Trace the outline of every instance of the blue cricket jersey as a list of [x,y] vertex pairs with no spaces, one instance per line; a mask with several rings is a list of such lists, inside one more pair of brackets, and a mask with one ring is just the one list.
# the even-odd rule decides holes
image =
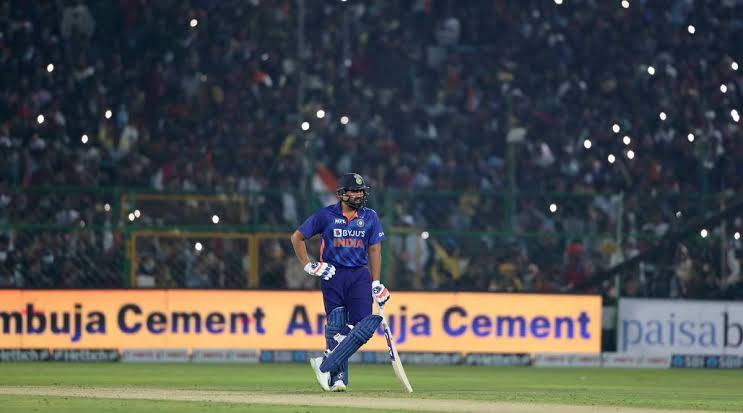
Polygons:
[[350,221],[343,215],[340,201],[339,203],[322,208],[307,219],[298,229],[307,240],[320,232],[322,239],[320,250],[321,260],[339,267],[359,267],[366,266],[368,262],[367,248],[384,240],[385,236],[376,212],[372,209],[364,207],[359,209]]

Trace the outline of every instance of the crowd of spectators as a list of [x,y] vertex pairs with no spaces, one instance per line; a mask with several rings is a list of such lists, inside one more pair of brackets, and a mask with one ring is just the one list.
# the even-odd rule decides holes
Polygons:
[[[684,219],[720,207],[714,194],[743,192],[743,143],[738,122],[743,86],[742,24],[737,18],[743,6],[734,0],[673,2],[644,0],[579,2],[454,0],[315,3],[285,0],[149,0],[32,2],[16,0],[0,4],[0,150],[4,160],[0,177],[0,218],[5,224],[48,223],[81,228],[41,235],[6,231],[0,257],[15,256],[2,270],[0,285],[59,286],[58,272],[73,272],[89,259],[110,263],[98,284],[120,287],[124,242],[120,231],[106,229],[96,232],[84,227],[118,228],[130,222],[109,209],[118,199],[95,200],[55,193],[34,202],[16,188],[51,186],[140,188],[149,191],[232,193],[250,198],[249,213],[239,212],[233,223],[293,228],[311,209],[303,196],[319,163],[338,173],[354,170],[367,175],[377,192],[371,202],[389,225],[410,231],[389,241],[415,249],[392,255],[400,287],[439,289],[487,289],[497,291],[570,291],[595,272],[643,250]],[[625,284],[623,294],[712,297],[739,283],[740,242],[731,235],[743,230],[740,218],[727,225],[728,235],[710,228],[710,239],[730,238],[730,242],[713,246],[691,239],[661,265],[638,268]],[[144,255],[138,266],[171,267],[171,246]],[[266,265],[293,258],[285,244],[266,249]],[[222,256],[207,260],[203,268],[244,268]],[[267,277],[274,288],[295,286],[292,275]],[[46,271],[42,262],[47,250],[55,251],[52,260],[71,264]],[[226,286],[214,277],[201,277],[203,286]],[[278,275],[290,266],[285,263],[269,272]],[[72,276],[60,285],[81,284]]]

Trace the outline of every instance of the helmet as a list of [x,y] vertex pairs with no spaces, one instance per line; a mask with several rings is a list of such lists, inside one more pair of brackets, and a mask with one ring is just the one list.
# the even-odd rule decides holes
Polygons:
[[354,209],[358,209],[364,206],[366,202],[370,188],[366,183],[365,179],[361,175],[354,173],[346,173],[340,177],[336,192],[340,199],[349,191],[362,191],[363,193],[362,197],[358,199],[353,199],[343,200],[346,202]]

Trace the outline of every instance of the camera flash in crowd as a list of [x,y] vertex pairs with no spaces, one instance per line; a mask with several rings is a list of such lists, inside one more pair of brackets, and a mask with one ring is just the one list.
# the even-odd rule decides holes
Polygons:
[[585,139],[583,143],[584,148],[586,149],[590,149],[592,145],[592,143],[589,139]]
[[111,204],[106,203],[104,206],[104,210],[107,212],[109,212],[111,208],[110,205]]
[[47,70],[49,73],[53,72],[54,68],[54,65],[51,63],[50,62],[47,66]]
[[203,245],[199,242],[196,242],[194,245],[195,250],[197,251],[201,251],[203,249]]
[[194,18],[190,20],[190,27],[194,28],[195,27],[198,25],[198,20]]
[[738,69],[738,63],[734,61],[731,64],[731,69],[737,71]]
[[104,115],[106,119],[110,119],[112,116],[112,112],[109,108],[109,110],[106,110]]
[[340,118],[340,123],[344,125],[348,124],[349,120],[348,116],[345,116],[345,115]]
[[708,234],[708,231],[706,229],[702,229],[700,232],[700,234],[702,238],[706,238]]
[[660,112],[659,116],[660,120],[665,121],[667,118],[667,116],[665,112]]
[[551,204],[550,204],[549,208],[550,212],[555,213],[557,210],[557,205],[553,203]]
[[655,73],[655,68],[652,66],[648,66],[647,71],[649,75],[653,76]]
[[87,143],[89,138],[88,138],[87,134],[83,134],[81,137],[81,141],[84,145],[85,144]]
[[128,215],[128,219],[131,221],[134,221],[135,217],[133,213],[129,213]]
[[316,113],[317,118],[321,119],[325,117],[325,111],[321,109],[318,109]]
[[740,118],[738,111],[735,109],[734,109],[730,112],[733,119],[736,123],[739,122]]
[[687,136],[687,138],[689,142],[693,142],[695,138],[694,134],[693,133],[689,133]]
[[310,126],[309,122],[305,122],[307,121],[303,122],[302,121],[301,128],[304,132],[305,131],[309,130]]
[[219,223],[220,218],[219,217],[219,216],[215,214],[215,215],[212,216],[212,222],[215,224]]
[[688,33],[693,34],[695,33],[695,27],[692,25],[688,25],[688,28],[687,26]]
[[555,4],[560,5],[563,3],[563,0],[554,0]]
[[626,145],[630,145],[631,141],[631,138],[628,136],[624,136],[623,139],[623,143]]
[[726,93],[727,91],[727,86],[725,84],[721,84],[720,86],[720,90],[722,93]]
[[675,215],[677,219],[681,219],[682,217],[682,213],[681,211],[677,211],[675,214]]
[[625,0],[622,0],[621,5],[622,7],[626,9],[629,8],[630,4],[629,1]]
[[427,240],[430,236],[429,232],[428,231],[425,231],[421,232],[421,237],[423,240]]
[[735,232],[734,236],[735,240],[739,240],[741,236],[740,237],[740,232]]
[[37,116],[37,120],[38,124],[43,124],[45,120],[45,117],[41,114]]
[[609,154],[607,159],[610,164],[612,164],[614,163],[616,159],[614,155],[613,154]]
[[634,159],[635,155],[634,151],[630,150],[628,150],[626,156],[627,154],[627,158],[631,160],[632,159]]
[[138,218],[142,215],[141,214],[140,210],[136,209],[134,212],[134,216],[137,218]]
[[620,127],[619,125],[615,123],[612,127],[612,131],[615,133],[619,133],[621,128]]

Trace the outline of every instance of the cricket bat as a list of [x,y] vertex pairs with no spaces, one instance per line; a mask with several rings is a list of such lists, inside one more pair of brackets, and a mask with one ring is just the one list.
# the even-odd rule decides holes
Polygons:
[[387,343],[390,360],[395,374],[406,391],[412,393],[413,391],[399,357],[387,320],[384,314],[382,306],[377,305],[378,307],[378,314],[382,319],[381,323]]

